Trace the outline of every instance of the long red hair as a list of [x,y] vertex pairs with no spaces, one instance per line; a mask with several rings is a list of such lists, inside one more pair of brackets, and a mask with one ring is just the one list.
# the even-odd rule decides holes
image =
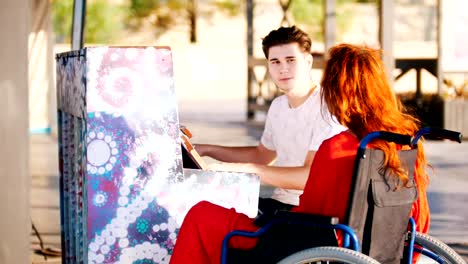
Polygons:
[[[414,135],[419,128],[420,121],[414,117],[404,112],[401,104],[390,87],[382,60],[380,51],[366,47],[347,44],[339,44],[329,49],[329,59],[325,67],[321,83],[322,88],[321,93],[322,99],[328,107],[330,113],[334,115],[341,124],[347,127],[360,139],[370,132],[383,130],[408,135]],[[408,180],[407,174],[400,164],[397,154],[397,148],[396,144],[383,141],[372,142],[373,147],[383,150],[385,154],[385,166],[389,168],[406,184]],[[418,145],[418,164],[416,174],[426,179],[425,169],[426,161],[422,145]]]

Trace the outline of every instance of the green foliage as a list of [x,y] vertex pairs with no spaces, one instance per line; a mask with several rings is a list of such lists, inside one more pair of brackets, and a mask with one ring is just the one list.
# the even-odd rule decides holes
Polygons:
[[85,28],[85,39],[87,43],[105,43],[109,44],[118,39],[118,35],[124,27],[123,19],[124,15],[124,9],[119,6],[110,4],[111,1],[103,0],[96,0],[92,1],[88,1],[87,14]]
[[53,0],[51,4],[53,30],[56,38],[56,42],[70,42],[71,36],[72,19],[73,9],[73,0]]
[[129,0],[129,11],[126,20],[126,25],[131,29],[137,30],[144,24],[148,22],[154,26],[155,32],[164,32],[174,26],[186,23],[190,23],[190,15],[209,17],[215,12],[220,11],[232,16],[239,14],[241,10],[242,1],[236,0],[210,0],[206,1],[196,0]]
[[[322,26],[324,22],[323,13],[323,8],[324,0],[294,0],[291,5],[290,9],[295,22],[299,25],[311,36],[313,40],[319,41],[323,41]],[[375,2],[375,0],[336,0],[336,13],[337,35],[345,31],[349,25],[349,21],[352,20],[352,12],[350,12],[349,3],[358,2]]]
[[131,29],[138,29],[147,21],[154,25],[154,27],[164,31],[176,24],[178,20],[183,19],[187,17],[187,11],[190,0],[129,0],[128,12],[126,19],[126,25]]
[[[103,0],[93,0],[88,2],[87,0],[84,39],[85,37],[85,43],[103,43],[107,44],[111,43],[118,38],[118,32],[124,27],[123,18],[124,11],[121,7],[111,3],[111,1]],[[67,43],[71,41],[71,35],[73,12],[73,0],[53,0],[51,5],[52,9],[52,19],[53,29],[56,36],[56,42]]]
[[218,0],[220,1],[215,1],[214,4],[218,10],[226,12],[228,15],[233,16],[234,16],[240,13],[241,9],[241,1],[233,0]]
[[154,10],[157,6],[158,2],[153,0],[130,0],[130,9],[131,15],[137,17],[142,18],[147,16],[151,14],[152,10]]
[[[232,16],[239,14],[242,6],[242,1],[234,0],[210,0],[203,2],[203,8],[200,0],[126,0],[123,6],[116,5],[112,0],[88,0],[86,9],[85,28],[84,36],[86,43],[99,43],[108,44],[118,40],[118,34],[124,28],[136,30],[140,29],[144,25],[150,25],[154,27],[155,33],[161,33],[168,30],[177,25],[186,24],[190,23],[189,15],[210,17],[215,12],[220,11]],[[71,34],[73,11],[73,0],[51,0],[53,28],[56,38],[56,42],[67,43],[71,41]],[[192,3],[198,4],[195,9],[191,8]]]
[[290,6],[290,10],[294,19],[296,24],[300,24],[302,29],[306,31],[311,37],[313,40],[323,40],[322,36],[323,12],[322,0],[294,0]]

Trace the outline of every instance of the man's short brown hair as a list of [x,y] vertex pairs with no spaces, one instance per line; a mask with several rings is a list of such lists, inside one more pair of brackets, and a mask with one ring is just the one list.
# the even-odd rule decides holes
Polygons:
[[268,60],[269,49],[274,46],[288,44],[293,43],[297,43],[301,51],[308,53],[312,52],[311,51],[311,40],[307,33],[295,26],[291,27],[281,27],[275,30],[271,31],[268,35],[263,38],[262,43],[262,48],[265,56]]

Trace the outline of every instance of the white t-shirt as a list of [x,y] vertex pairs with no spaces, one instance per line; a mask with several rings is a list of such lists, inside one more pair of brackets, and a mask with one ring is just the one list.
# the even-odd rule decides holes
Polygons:
[[[284,167],[296,167],[303,166],[307,155],[308,151],[317,151],[323,141],[347,129],[338,123],[335,118],[331,118],[331,115],[326,107],[321,108],[320,86],[317,85],[315,89],[302,105],[290,109],[287,96],[285,95],[280,96],[273,100],[268,112],[264,131],[260,142],[268,149],[276,151],[277,157],[273,166]],[[295,205],[299,205],[299,197],[303,191],[275,188],[272,198],[284,203]]]

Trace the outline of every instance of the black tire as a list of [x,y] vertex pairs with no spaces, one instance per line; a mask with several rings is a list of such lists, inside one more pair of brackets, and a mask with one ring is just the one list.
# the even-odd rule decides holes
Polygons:
[[302,264],[319,262],[324,261],[329,261],[345,263],[362,264],[379,264],[379,262],[372,258],[359,252],[344,248],[336,247],[317,247],[303,250],[293,254],[281,260],[278,264]]
[[436,254],[443,259],[445,263],[460,264],[466,264],[463,258],[447,245],[441,241],[435,238],[428,235],[417,232],[415,238],[415,243]]

